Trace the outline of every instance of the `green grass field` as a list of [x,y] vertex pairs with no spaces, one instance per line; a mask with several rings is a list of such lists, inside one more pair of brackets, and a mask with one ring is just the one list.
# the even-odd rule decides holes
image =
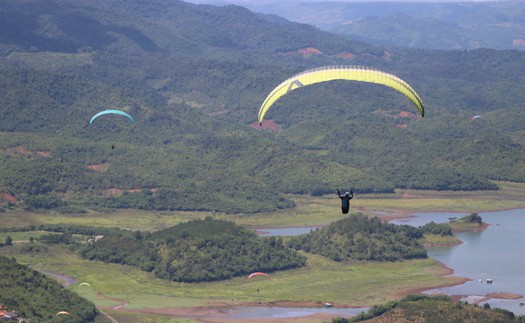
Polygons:
[[[297,207],[293,209],[286,209],[278,212],[243,215],[236,215],[206,212],[122,210],[103,212],[89,210],[86,214],[62,214],[55,212],[37,212],[15,211],[0,213],[0,227],[22,226],[33,224],[56,224],[61,223],[110,227],[117,227],[130,230],[155,231],[173,226],[179,223],[212,215],[218,219],[227,219],[248,227],[275,227],[318,226],[325,225],[345,217],[340,211],[340,202],[335,194],[319,197],[296,195],[287,196],[296,202]],[[525,208],[525,183],[515,183],[497,182],[503,188],[498,191],[468,192],[399,190],[392,194],[367,194],[361,195],[357,193],[351,204],[351,212],[362,212],[374,215],[380,215],[384,217],[404,215],[414,212],[429,212],[448,211],[469,213],[514,208]]]
[[[337,263],[320,256],[308,255],[308,265],[303,268],[275,273],[271,274],[271,280],[240,277],[224,281],[208,283],[178,283],[157,279],[153,275],[128,266],[83,260],[68,250],[52,245],[46,253],[24,253],[18,250],[18,244],[11,248],[0,249],[3,254],[14,256],[23,264],[31,264],[33,268],[60,273],[75,278],[78,282],[68,287],[100,306],[111,307],[127,303],[126,308],[133,309],[204,306],[213,303],[271,302],[284,300],[298,302],[327,302],[355,306],[369,306],[397,298],[408,291],[461,282],[459,278],[445,277],[446,269],[431,259],[404,261],[394,263],[390,262],[372,263],[368,262],[356,263]],[[82,282],[87,282],[91,286],[78,286]]]
[[422,243],[427,246],[437,245],[444,246],[453,246],[461,243],[461,240],[454,236],[444,236],[433,234],[425,234]]

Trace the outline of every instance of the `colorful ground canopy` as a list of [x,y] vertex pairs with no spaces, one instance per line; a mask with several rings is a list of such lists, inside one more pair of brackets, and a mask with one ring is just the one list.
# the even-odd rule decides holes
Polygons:
[[100,116],[108,114],[115,114],[124,116],[131,120],[133,122],[135,122],[134,118],[132,116],[125,112],[120,110],[108,109],[106,110],[104,110],[94,115],[91,119],[89,123],[90,124],[92,124],[94,120]]
[[265,115],[273,104],[280,98],[290,92],[301,87],[322,82],[337,80],[345,80],[356,81],[380,84],[391,88],[405,95],[415,106],[418,110],[421,116],[424,117],[424,107],[421,98],[413,88],[403,80],[392,74],[370,68],[354,66],[327,66],[319,68],[308,70],[295,75],[281,83],[276,88],[271,91],[262,104],[258,113],[258,120],[261,125]]
[[251,274],[247,277],[250,279],[257,276],[262,276],[267,278],[270,279],[270,276],[262,272],[255,272]]

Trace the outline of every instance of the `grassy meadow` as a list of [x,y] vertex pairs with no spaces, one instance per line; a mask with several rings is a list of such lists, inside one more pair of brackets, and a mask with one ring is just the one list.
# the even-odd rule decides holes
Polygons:
[[[317,197],[302,195],[293,195],[287,196],[298,205],[292,209],[286,209],[270,213],[244,214],[229,214],[205,212],[171,211],[117,210],[99,211],[89,210],[85,213],[77,214],[63,214],[56,212],[39,212],[13,211],[0,213],[0,227],[23,226],[33,224],[57,224],[61,223],[108,227],[117,227],[129,230],[156,231],[195,219],[201,219],[212,214],[213,218],[231,220],[238,224],[253,228],[262,227],[279,227],[322,226],[346,217],[340,211],[340,203],[336,194]],[[351,203],[351,212],[361,212],[386,218],[403,216],[415,212],[462,212],[466,214],[477,212],[516,208],[525,208],[525,183],[517,183],[497,182],[501,189],[497,191],[467,192],[399,190],[392,194],[365,194],[361,195],[357,192]]]
[[[30,236],[36,237],[43,232],[34,231],[19,233],[0,233],[1,242],[9,235],[15,240],[14,246],[0,248],[0,253],[15,257],[20,263],[29,264],[36,269],[63,274],[76,279],[78,283],[67,286],[98,305],[101,309],[126,321],[158,322],[167,309],[246,303],[261,303],[285,301],[298,302],[330,302],[343,306],[370,306],[401,298],[405,294],[439,286],[461,283],[464,278],[447,276],[448,270],[432,259],[403,261],[394,263],[386,262],[363,262],[341,263],[331,261],[324,257],[306,254],[309,262],[306,267],[271,274],[272,279],[248,280],[245,276],[224,281],[207,283],[179,283],[156,279],[154,275],[129,266],[84,260],[65,248],[51,246],[37,251],[24,248]],[[502,190],[482,192],[427,192],[402,190],[390,195],[356,195],[352,203],[353,212],[362,212],[389,217],[396,217],[418,211],[454,211],[468,213],[501,209],[525,207],[525,184],[500,183]],[[19,226],[33,224],[66,223],[154,231],[193,219],[202,218],[212,214],[208,212],[151,212],[136,210],[125,210],[106,212],[90,211],[82,214],[68,215],[51,212],[8,211],[0,214],[0,227]],[[297,205],[295,209],[266,214],[246,215],[230,215],[213,213],[213,217],[233,220],[237,223],[251,228],[324,225],[343,217],[339,208],[339,199],[335,195],[322,197],[292,196]],[[121,309],[147,312],[145,317]],[[87,282],[92,286],[77,286],[82,282]],[[191,322],[191,320],[173,320],[173,322]],[[429,243],[441,243],[438,239]]]
[[[496,182],[502,188],[497,191],[458,192],[452,191],[432,191],[398,190],[392,194],[365,194],[361,195],[357,192],[351,203],[351,212],[361,212],[371,215],[376,215],[386,219],[402,216],[417,212],[456,212],[468,214],[478,212],[517,208],[525,208],[525,183]],[[301,195],[289,196],[296,203],[297,207],[291,210],[283,210],[279,212],[251,215],[219,216],[230,219],[239,224],[254,227],[320,226],[328,224],[344,217],[341,213],[339,200],[335,194],[319,197],[313,197]]]
[[[23,251],[19,243],[11,248],[4,248],[0,250],[3,254],[16,257],[19,262],[30,265],[34,268],[52,272],[58,272],[76,279],[78,283],[67,286],[101,307],[113,307],[125,304],[126,309],[142,309],[204,306],[230,303],[287,301],[298,302],[332,302],[340,305],[361,307],[385,302],[397,298],[408,291],[462,282],[460,278],[442,276],[448,272],[445,268],[431,259],[405,261],[393,263],[389,262],[373,263],[368,262],[356,263],[337,263],[320,256],[308,255],[308,265],[303,268],[275,273],[271,274],[271,281],[265,278],[248,280],[245,276],[224,281],[205,283],[178,283],[157,279],[151,274],[129,266],[82,260],[68,250],[51,245],[46,251],[33,252]],[[78,286],[83,282],[88,282],[90,286]]]

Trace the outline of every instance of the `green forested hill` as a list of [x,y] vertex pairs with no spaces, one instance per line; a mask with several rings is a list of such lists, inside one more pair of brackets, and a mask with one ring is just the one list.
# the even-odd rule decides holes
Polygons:
[[152,271],[159,278],[182,282],[197,282],[222,280],[251,273],[257,271],[271,272],[301,267],[306,264],[306,257],[286,247],[281,239],[273,237],[267,238],[258,237],[255,233],[230,222],[213,220],[210,217],[204,220],[197,220],[184,223],[151,234],[138,232],[133,235],[129,234],[110,234],[96,242],[83,248],[80,253],[85,259],[126,264],[136,266],[146,271]]
[[395,261],[405,259],[424,258],[428,257],[426,251],[418,240],[423,237],[423,232],[415,227],[395,225],[383,222],[377,217],[369,218],[363,214],[355,214],[312,232],[292,238],[289,243],[290,247],[312,253],[322,255],[336,261],[362,260],[375,261]]
[[498,308],[491,309],[489,304],[487,303],[482,307],[472,304],[457,302],[444,295],[431,296],[421,295],[409,295],[399,301],[392,302],[382,305],[372,307],[368,312],[362,313],[350,319],[340,318],[333,319],[333,323],[364,322],[390,322],[395,321],[412,322],[416,321],[421,322],[442,322],[440,321],[455,322],[523,322],[525,318],[522,316],[516,316],[511,312],[507,310]]
[[[17,263],[14,258],[10,259],[4,256],[0,256],[0,305],[4,306],[11,311],[15,311],[18,317],[41,322],[94,322],[97,318],[98,312],[94,304],[82,298],[77,294],[62,287],[57,281],[42,274],[28,267]],[[55,315],[61,311],[66,311],[70,314],[65,318]]]
[[[332,35],[309,26],[274,17],[264,17],[237,6],[218,7],[173,1],[6,0],[0,4],[0,191],[13,195],[26,208],[48,208],[70,204],[92,206],[254,212],[294,206],[282,193],[324,194],[338,187],[352,187],[359,192],[391,192],[395,188],[474,190],[497,188],[489,179],[525,181],[524,117],[525,53],[517,51],[441,51],[378,47]],[[338,82],[300,89],[279,100],[266,117],[276,123],[278,131],[265,131],[249,125],[256,120],[258,107],[273,87],[292,74],[308,68],[335,64],[367,65],[396,74],[415,87],[427,107],[425,119],[405,117],[414,109],[402,95],[381,86]],[[116,118],[102,118],[88,126],[89,117],[107,108],[125,110],[136,118],[135,125]],[[474,121],[470,117],[479,114],[483,117]]]

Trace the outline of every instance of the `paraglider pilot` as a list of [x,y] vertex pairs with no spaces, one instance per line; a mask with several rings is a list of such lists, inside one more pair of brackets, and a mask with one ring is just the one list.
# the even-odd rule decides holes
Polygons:
[[337,193],[342,203],[341,207],[342,211],[343,214],[347,214],[349,212],[350,206],[350,201],[353,197],[353,190],[352,190],[349,192],[347,192],[343,195],[342,196],[338,188],[337,191]]

